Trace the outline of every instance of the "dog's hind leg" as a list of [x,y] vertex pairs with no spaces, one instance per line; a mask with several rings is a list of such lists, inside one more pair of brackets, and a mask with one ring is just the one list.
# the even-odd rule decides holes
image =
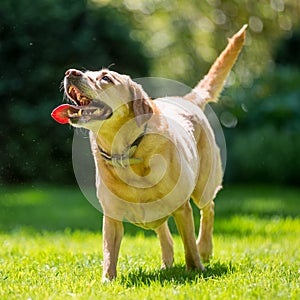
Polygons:
[[165,221],[161,226],[156,229],[155,230],[159,238],[162,254],[162,268],[168,268],[172,266],[174,258],[173,241],[171,233],[169,229],[167,221]]
[[186,201],[181,207],[176,210],[173,214],[177,227],[183,241],[185,253],[186,267],[188,269],[196,269],[205,270],[200,261],[200,257],[198,251],[196,243],[194,222],[192,210],[191,206],[189,201]]
[[207,261],[211,258],[213,251],[213,240],[212,242],[213,235],[214,213],[214,202],[212,201],[207,205],[201,209],[201,218],[200,223],[199,234],[197,240],[197,246],[200,256],[203,261]]
[[123,222],[115,220],[107,216],[104,216],[103,221],[103,270],[102,281],[104,282],[109,281],[115,278],[117,274],[116,270],[121,241],[124,233]]

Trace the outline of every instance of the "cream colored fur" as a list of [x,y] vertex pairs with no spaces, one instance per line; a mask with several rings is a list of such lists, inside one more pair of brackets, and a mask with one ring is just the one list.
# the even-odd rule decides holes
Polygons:
[[[169,215],[173,216],[183,241],[187,269],[205,270],[199,259],[206,261],[211,257],[213,246],[212,239],[214,215],[214,199],[221,186],[223,176],[219,149],[216,144],[214,134],[203,112],[206,102],[216,101],[222,89],[226,78],[238,56],[244,42],[246,25],[229,41],[226,48],[217,59],[208,73],[191,92],[182,98],[170,97],[151,100],[141,87],[127,76],[105,69],[98,72],[84,72],[76,71],[76,86],[82,93],[96,102],[99,98],[113,109],[113,115],[106,120],[85,122],[77,122],[69,121],[72,126],[89,128],[92,150],[95,161],[97,194],[104,211],[103,230],[103,281],[111,280],[117,276],[117,261],[123,233],[123,226],[122,222],[124,218],[140,226],[155,230],[159,238],[162,251],[162,267],[171,267],[173,262],[173,241],[167,222]],[[141,163],[118,168],[108,163],[101,155],[99,148],[111,155],[123,153],[145,129],[147,124],[146,133],[133,154],[134,158],[142,159]],[[201,210],[201,224],[198,239],[194,235],[194,222],[190,201],[190,197]],[[105,76],[110,76],[111,82],[98,81]],[[70,78],[71,70],[66,78],[66,83]],[[175,124],[181,124],[179,130]]]

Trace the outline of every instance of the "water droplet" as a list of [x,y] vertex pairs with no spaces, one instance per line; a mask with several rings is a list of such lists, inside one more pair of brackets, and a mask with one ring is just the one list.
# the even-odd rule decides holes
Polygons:
[[220,121],[222,124],[224,126],[228,128],[235,128],[238,122],[237,117],[235,116],[231,113],[227,111],[224,111],[220,116]]
[[246,104],[244,102],[243,104],[242,102],[241,107],[244,112],[248,112],[248,108]]

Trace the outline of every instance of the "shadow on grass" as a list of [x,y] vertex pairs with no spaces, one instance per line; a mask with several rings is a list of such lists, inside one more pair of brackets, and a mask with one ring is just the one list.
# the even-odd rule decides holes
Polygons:
[[125,275],[121,275],[121,283],[125,286],[129,288],[134,287],[145,285],[149,286],[155,283],[160,283],[162,286],[166,284],[172,284],[179,285],[188,283],[192,283],[204,281],[209,279],[222,277],[223,275],[234,272],[235,268],[232,266],[231,262],[228,264],[221,263],[216,261],[213,265],[206,266],[206,270],[202,272],[196,270],[190,271],[186,270],[185,266],[181,265],[176,265],[172,268],[157,270],[145,270],[141,268],[138,269]]

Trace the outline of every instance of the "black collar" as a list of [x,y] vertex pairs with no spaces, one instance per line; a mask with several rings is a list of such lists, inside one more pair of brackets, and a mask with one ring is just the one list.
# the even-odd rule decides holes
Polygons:
[[142,162],[144,160],[141,158],[137,158],[133,157],[134,154],[144,137],[146,133],[147,127],[147,125],[145,125],[144,130],[136,139],[130,146],[128,146],[123,154],[111,154],[111,155],[106,152],[98,145],[98,148],[100,152],[101,157],[109,164],[115,167],[120,167],[125,168],[129,166],[130,165],[138,164]]

